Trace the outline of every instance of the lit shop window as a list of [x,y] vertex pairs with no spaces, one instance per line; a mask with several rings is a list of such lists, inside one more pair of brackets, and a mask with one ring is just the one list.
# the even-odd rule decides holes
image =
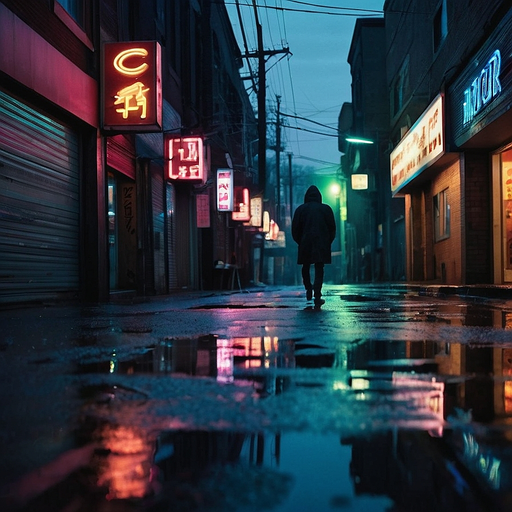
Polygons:
[[435,195],[433,199],[434,215],[434,236],[436,242],[449,238],[450,234],[450,206],[448,200],[448,195],[447,193],[448,189],[446,189]]

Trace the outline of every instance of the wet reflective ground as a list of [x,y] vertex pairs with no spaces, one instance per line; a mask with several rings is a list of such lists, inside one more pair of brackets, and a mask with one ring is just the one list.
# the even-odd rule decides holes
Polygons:
[[293,511],[499,511],[512,510],[512,303],[471,297],[431,297],[409,292],[406,287],[326,287],[326,304],[320,309],[310,308],[297,287],[238,294],[196,294],[138,304],[2,312],[1,373],[2,510],[75,511],[235,511],[258,510]]

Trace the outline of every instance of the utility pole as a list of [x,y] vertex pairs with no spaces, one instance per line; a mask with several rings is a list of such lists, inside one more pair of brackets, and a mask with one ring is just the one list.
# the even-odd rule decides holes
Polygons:
[[277,104],[276,123],[276,183],[277,187],[276,208],[276,220],[279,226],[281,223],[281,190],[280,167],[281,141],[280,111],[280,104],[281,96],[276,95]]
[[253,0],[254,12],[257,32],[258,54],[258,108],[258,170],[259,186],[265,200],[267,195],[266,186],[266,147],[267,143],[266,132],[266,79],[265,58],[263,48],[263,41],[262,26],[259,19],[256,0]]
[[281,50],[271,50],[265,51],[263,44],[263,35],[262,26],[259,19],[256,0],[253,0],[254,15],[256,24],[258,50],[253,53],[247,53],[242,57],[247,58],[253,57],[258,58],[258,88],[257,92],[258,116],[258,177],[260,189],[263,195],[263,200],[268,199],[266,187],[267,178],[266,167],[266,150],[267,146],[266,121],[266,56],[272,56],[280,53],[289,54],[289,48],[284,48]]
[[290,221],[293,217],[293,198],[292,177],[292,154],[290,151],[288,154],[288,162],[289,184],[289,194],[290,216]]

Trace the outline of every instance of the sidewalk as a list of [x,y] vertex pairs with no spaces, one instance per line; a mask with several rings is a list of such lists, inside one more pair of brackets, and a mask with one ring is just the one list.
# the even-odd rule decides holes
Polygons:
[[492,299],[508,300],[512,300],[512,285],[498,285],[486,284],[464,285],[435,284],[415,283],[403,283],[411,290],[416,291],[421,295],[427,295],[439,297],[455,295],[463,297],[476,297]]

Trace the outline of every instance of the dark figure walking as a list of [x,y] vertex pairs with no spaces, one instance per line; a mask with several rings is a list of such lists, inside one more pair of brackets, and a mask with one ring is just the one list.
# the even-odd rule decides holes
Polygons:
[[[324,264],[331,264],[331,245],[336,235],[336,226],[333,211],[329,205],[322,203],[322,196],[318,188],[312,184],[305,193],[304,203],[297,208],[294,214],[292,222],[292,237],[298,245],[298,256],[297,263],[302,265],[302,277],[306,292],[306,297],[309,302],[312,298],[314,293],[315,305],[319,306],[325,303],[321,296],[324,273]],[[313,263],[315,268],[315,274],[313,286],[311,282],[310,267]]]

